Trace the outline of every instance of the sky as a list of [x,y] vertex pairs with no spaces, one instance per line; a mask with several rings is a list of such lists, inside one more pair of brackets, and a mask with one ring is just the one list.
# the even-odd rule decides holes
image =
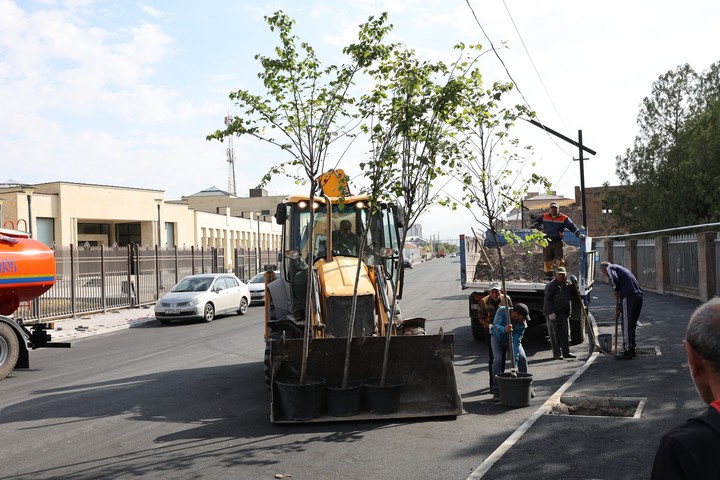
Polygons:
[[[268,54],[278,41],[263,20],[280,9],[296,21],[295,34],[315,48],[324,64],[342,64],[342,47],[355,40],[358,25],[386,11],[394,28],[390,39],[404,43],[423,59],[453,61],[456,43],[494,45],[498,53],[485,55],[480,66],[486,83],[512,81],[542,123],[574,140],[582,129],[583,144],[598,153],[584,161],[585,187],[616,185],[615,158],[631,148],[637,132],[636,120],[642,100],[660,75],[688,62],[699,73],[720,59],[720,3],[715,1],[606,1],[599,4],[566,0],[302,0],[269,2],[242,0],[115,0],[0,0],[0,183],[10,180],[28,184],[59,181],[163,190],[168,201],[212,187],[228,191],[230,172],[225,143],[205,140],[207,135],[223,127],[224,116],[238,113],[228,95],[239,88],[263,95],[256,53]],[[522,121],[513,133],[524,144],[532,144],[536,172],[548,177],[557,193],[573,199],[580,177],[578,149]],[[236,192],[246,197],[270,167],[288,159],[287,154],[250,138],[234,138]],[[433,207],[419,218],[424,234],[448,242],[480,226],[468,211]],[[266,188],[272,196],[306,191],[287,178],[275,177]],[[361,159],[343,156],[338,166],[352,173]],[[458,192],[452,181],[439,181],[435,187],[456,197]]]

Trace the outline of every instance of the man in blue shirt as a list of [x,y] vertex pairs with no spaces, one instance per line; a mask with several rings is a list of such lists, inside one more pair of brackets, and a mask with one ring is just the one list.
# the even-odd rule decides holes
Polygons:
[[510,332],[512,332],[514,358],[513,359],[513,368],[516,368],[519,372],[526,373],[528,372],[526,356],[521,342],[529,320],[529,309],[524,303],[519,303],[510,308],[510,318],[508,321],[507,307],[501,305],[496,311],[493,323],[490,327],[491,339],[491,344],[493,352],[493,382],[491,390],[493,394],[493,401],[500,402],[499,390],[499,386],[495,376],[502,373],[502,366],[504,353],[509,347]]
[[623,336],[623,352],[616,356],[617,359],[628,360],[635,357],[636,342],[635,331],[643,303],[643,293],[637,280],[630,270],[620,265],[604,261],[601,265],[601,272],[608,277],[615,291],[614,293],[616,302],[615,319],[620,318]]

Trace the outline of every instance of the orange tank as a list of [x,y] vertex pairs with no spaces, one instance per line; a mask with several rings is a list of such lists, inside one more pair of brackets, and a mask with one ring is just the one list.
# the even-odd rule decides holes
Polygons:
[[0,228],[0,315],[10,315],[16,310],[21,302],[30,301],[40,296],[54,285],[56,269],[54,251],[43,243],[30,238],[28,233],[20,231]]

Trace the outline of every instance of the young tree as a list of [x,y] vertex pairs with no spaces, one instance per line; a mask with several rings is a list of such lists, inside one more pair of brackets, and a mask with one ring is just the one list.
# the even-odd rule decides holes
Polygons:
[[[542,232],[535,232],[522,239],[501,226],[502,217],[512,208],[519,209],[521,200],[526,194],[530,186],[539,184],[546,188],[550,187],[547,179],[533,173],[525,173],[528,167],[535,166],[528,159],[532,147],[521,146],[519,140],[511,136],[511,130],[518,118],[523,117],[533,118],[534,114],[524,105],[503,106],[502,99],[513,90],[513,85],[496,82],[489,88],[484,87],[480,73],[471,60],[463,63],[471,66],[463,77],[464,106],[453,123],[457,131],[458,148],[461,153],[458,157],[456,173],[461,182],[463,192],[460,202],[493,239],[497,249],[499,277],[505,292],[505,274],[501,247],[498,238],[501,234],[510,242],[524,243],[527,247],[534,242],[544,244]],[[480,46],[471,46],[468,53],[473,56]]]
[[[388,56],[391,46],[384,44],[384,38],[392,27],[386,24],[387,14],[371,18],[359,27],[358,41],[342,50],[349,58],[347,65],[323,67],[313,48],[300,40],[291,32],[295,21],[279,11],[265,19],[271,30],[278,32],[280,43],[275,49],[274,56],[256,55],[262,69],[259,75],[266,90],[262,96],[242,89],[231,93],[230,97],[241,111],[240,115],[235,116],[225,130],[215,132],[206,138],[221,140],[232,135],[247,135],[277,147],[289,154],[289,160],[270,167],[263,180],[264,185],[276,174],[291,172],[300,167],[306,177],[296,177],[297,181],[310,183],[310,204],[319,189],[317,178],[324,171],[329,149],[335,142],[352,134],[349,128],[355,115],[352,108],[355,100],[349,91],[357,73]],[[303,353],[300,382],[304,384],[306,375],[312,293],[307,298]],[[312,276],[308,275],[307,292],[313,292]],[[314,224],[314,211],[310,208],[310,227]]]
[[[432,188],[434,180],[446,172],[448,165],[452,164],[447,155],[452,145],[448,121],[461,99],[457,82],[446,65],[441,62],[420,61],[412,50],[398,48],[387,58],[370,71],[375,85],[371,93],[364,96],[359,105],[361,113],[366,120],[363,129],[369,136],[371,144],[370,159],[360,164],[361,168],[371,180],[366,190],[372,204],[376,205],[382,202],[393,202],[398,208],[398,215],[402,228],[397,257],[401,262],[408,230],[437,198]],[[399,285],[399,267],[391,280],[394,290],[389,316],[391,322],[395,320]],[[381,383],[385,384],[386,378],[391,326],[388,325]]]

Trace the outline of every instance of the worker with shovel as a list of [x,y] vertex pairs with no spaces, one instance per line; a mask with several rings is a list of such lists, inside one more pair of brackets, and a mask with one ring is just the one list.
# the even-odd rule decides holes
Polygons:
[[[504,352],[510,347],[512,353],[509,357],[513,359],[512,370],[524,373],[528,372],[527,359],[522,344],[522,338],[527,327],[527,323],[530,319],[528,307],[522,303],[518,303],[509,309],[510,313],[508,320],[508,307],[502,306],[498,308],[492,325],[490,329],[493,354],[493,384],[491,390],[494,402],[500,402],[499,386],[496,376],[502,372]],[[512,347],[510,343],[510,335],[512,335]]]

